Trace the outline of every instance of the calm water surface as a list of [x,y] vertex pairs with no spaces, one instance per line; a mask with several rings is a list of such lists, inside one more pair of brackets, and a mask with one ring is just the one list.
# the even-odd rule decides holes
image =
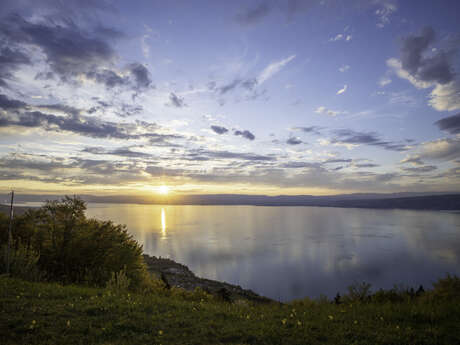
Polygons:
[[460,213],[395,210],[377,210],[307,207],[205,206],[174,206],[107,204],[88,204],[87,216],[126,224],[130,232],[142,245],[147,254],[170,258],[185,264],[198,276],[225,281],[251,289],[260,294],[282,301],[305,297],[318,297],[321,293],[331,297],[339,291],[343,294],[350,283],[365,281],[371,283],[374,288],[391,288],[395,284],[418,287],[421,283],[427,288],[434,281],[448,273],[460,275]]

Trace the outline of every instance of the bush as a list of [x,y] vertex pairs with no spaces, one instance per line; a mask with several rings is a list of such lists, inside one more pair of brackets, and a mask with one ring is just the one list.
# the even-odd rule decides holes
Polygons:
[[355,283],[347,287],[349,293],[344,296],[344,301],[349,302],[366,302],[370,300],[371,290],[371,284],[364,282],[360,283]]
[[[43,273],[48,279],[68,283],[85,283],[90,285],[103,286],[112,278],[112,274],[119,275],[123,271],[128,283],[131,289],[142,285],[147,275],[142,256],[142,248],[132,237],[124,225],[117,225],[110,221],[101,221],[86,218],[84,212],[86,208],[85,202],[76,197],[66,197],[58,201],[47,201],[44,206],[36,210],[29,210],[24,215],[15,217],[13,228],[13,240],[12,249],[16,254],[16,261],[30,259],[24,267],[31,267]],[[0,219],[0,244],[6,245],[7,237],[5,223],[6,219],[3,215]],[[25,250],[27,257],[20,251]]]
[[433,285],[433,290],[429,293],[432,297],[440,299],[449,299],[460,298],[460,278],[456,276],[452,276],[448,274],[445,278],[440,279],[435,283]]

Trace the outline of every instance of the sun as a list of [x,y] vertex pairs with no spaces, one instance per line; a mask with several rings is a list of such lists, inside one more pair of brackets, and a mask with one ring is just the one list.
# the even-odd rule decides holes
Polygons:
[[169,187],[165,185],[161,185],[158,189],[159,193],[164,195],[168,194],[170,189],[169,188]]

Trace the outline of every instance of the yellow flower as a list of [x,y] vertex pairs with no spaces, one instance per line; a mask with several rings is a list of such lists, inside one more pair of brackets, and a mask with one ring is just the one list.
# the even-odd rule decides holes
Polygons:
[[36,320],[32,320],[32,324],[35,325],[36,324]]
[[302,325],[301,321],[297,321],[297,325],[300,326]]
[[69,326],[70,328],[70,320],[67,320],[66,324],[68,328]]
[[287,319],[282,319],[282,321],[281,321],[283,325],[285,325],[287,321]]
[[354,324],[358,324],[358,321],[356,320],[354,320]]
[[158,333],[160,336],[163,335],[163,331],[161,330],[159,330]]
[[329,320],[333,320],[335,318],[331,315],[328,316]]
[[246,319],[250,319],[250,316],[249,313],[246,317]]
[[291,312],[290,317],[293,318],[294,316],[293,312],[292,314]]

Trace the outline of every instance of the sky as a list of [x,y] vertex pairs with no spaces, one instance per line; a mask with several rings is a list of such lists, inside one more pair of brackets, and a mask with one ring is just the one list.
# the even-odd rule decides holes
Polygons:
[[459,0],[371,0],[135,1],[45,0],[41,1],[3,0],[0,4],[0,192],[15,191],[25,193],[69,193],[103,195],[149,195],[169,190],[171,194],[204,194],[227,193],[273,195],[460,191],[460,43]]

